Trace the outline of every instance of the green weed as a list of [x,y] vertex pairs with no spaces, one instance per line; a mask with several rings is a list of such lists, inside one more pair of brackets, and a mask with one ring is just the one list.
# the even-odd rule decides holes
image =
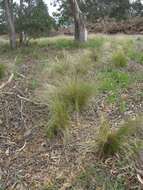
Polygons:
[[38,81],[36,79],[32,79],[34,80],[31,80],[30,87],[33,89],[31,90],[35,90],[38,86]]
[[140,64],[143,64],[143,52],[139,51],[140,50],[135,50],[135,47],[134,49],[130,49],[128,52],[128,56],[130,59],[131,60],[132,60]]
[[84,44],[81,45],[85,48],[91,48],[99,50],[103,45],[106,40],[104,39],[106,38],[100,37],[95,37],[97,38],[90,39]]
[[105,91],[113,91],[119,89],[127,88],[130,83],[130,78],[129,74],[121,71],[112,70],[108,72],[105,72],[101,73],[100,78],[101,80],[101,77],[103,81],[101,83],[100,90]]
[[111,176],[109,169],[101,162],[96,162],[95,164],[91,164],[87,167],[85,168],[83,172],[81,172],[79,176],[77,176],[76,180],[72,186],[71,190],[76,190],[80,189],[87,190],[98,189],[96,190],[101,189],[108,190],[125,190],[126,188],[126,181],[124,177],[119,178],[117,177],[113,178],[113,176]]
[[60,39],[55,40],[57,41],[52,40],[54,41],[49,41],[49,46],[50,46],[57,49],[73,49],[81,47],[80,46],[80,45],[77,41],[76,43],[73,39],[60,38]]
[[105,71],[98,73],[98,77],[97,77],[99,81],[101,81],[98,88],[99,92],[101,92],[108,93],[109,95],[107,99],[108,99],[108,101],[112,103],[116,101],[119,97],[120,91],[121,91],[128,88],[132,81],[131,76],[129,74],[122,71],[112,70],[108,70],[110,71]]

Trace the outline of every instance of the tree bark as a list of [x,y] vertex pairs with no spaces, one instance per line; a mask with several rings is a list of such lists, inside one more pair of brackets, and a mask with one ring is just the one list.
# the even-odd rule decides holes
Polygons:
[[87,30],[85,24],[85,18],[80,9],[77,0],[69,0],[70,2],[71,7],[73,16],[74,17],[75,31],[74,36],[76,41],[82,42],[86,42],[87,40]]
[[[20,5],[19,14],[20,22],[22,22],[23,10],[23,0],[20,0]],[[19,38],[19,44],[22,45],[23,45],[24,40],[24,36],[23,33],[25,33],[21,30],[20,29]]]
[[9,30],[9,34],[10,44],[11,48],[15,49],[16,47],[16,36],[14,22],[12,12],[12,1],[10,0],[6,0],[4,1],[5,3],[5,9],[7,20],[7,22]]

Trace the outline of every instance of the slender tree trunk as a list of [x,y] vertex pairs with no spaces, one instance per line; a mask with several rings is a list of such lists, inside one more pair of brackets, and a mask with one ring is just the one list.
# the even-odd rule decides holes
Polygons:
[[71,5],[73,17],[74,17],[75,31],[75,35],[74,33],[75,39],[76,41],[83,42],[87,41],[87,30],[85,24],[85,18],[80,9],[77,0],[69,0]]
[[[20,0],[20,5],[19,14],[20,22],[22,22],[23,10],[23,0]],[[23,29],[20,29],[19,38],[19,44],[22,45],[23,45],[24,41],[24,34],[23,36],[24,32],[21,30]]]
[[9,30],[9,34],[10,44],[11,48],[15,49],[16,47],[16,36],[14,23],[12,11],[12,1],[10,0],[4,0],[5,4],[6,18],[7,16],[7,22]]

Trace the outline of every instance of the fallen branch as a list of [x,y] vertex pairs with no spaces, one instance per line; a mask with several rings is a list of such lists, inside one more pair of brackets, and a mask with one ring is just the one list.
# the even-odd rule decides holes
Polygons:
[[4,84],[3,82],[1,86],[0,85],[0,90],[4,88],[4,87],[10,83],[11,83],[12,80],[14,76],[14,74],[12,73],[9,78],[8,81],[7,80]]

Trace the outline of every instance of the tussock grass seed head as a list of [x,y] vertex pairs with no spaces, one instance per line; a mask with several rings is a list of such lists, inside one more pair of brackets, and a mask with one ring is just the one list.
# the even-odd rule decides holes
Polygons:
[[[85,50],[83,51],[82,49],[82,52],[78,52],[79,53],[75,56],[76,60],[73,60],[72,68],[70,68],[74,71],[73,72],[74,75],[83,76],[87,75],[89,70],[93,69],[93,61],[91,55],[91,51]],[[82,57],[80,54],[82,53]]]
[[126,67],[127,65],[127,59],[124,53],[122,52],[124,51],[119,50],[121,51],[114,52],[112,56],[112,62],[115,67]]
[[64,75],[65,73],[69,68],[69,64],[64,60],[56,60],[55,63],[53,63],[51,67],[51,71],[53,74],[57,74]]

